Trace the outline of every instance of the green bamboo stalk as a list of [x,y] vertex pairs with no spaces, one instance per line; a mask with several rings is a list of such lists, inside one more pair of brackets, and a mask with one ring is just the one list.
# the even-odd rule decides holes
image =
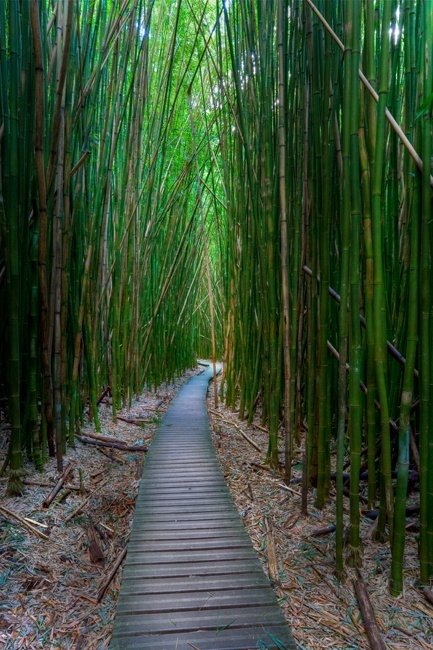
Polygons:
[[429,97],[430,105],[429,111],[425,110],[421,118],[421,146],[423,165],[423,172],[421,182],[421,217],[420,236],[421,242],[420,265],[420,348],[422,352],[420,356],[420,463],[420,542],[419,549],[421,582],[426,583],[433,574],[433,526],[431,520],[433,511],[432,480],[433,437],[431,423],[431,405],[432,401],[431,378],[433,371],[431,356],[431,313],[432,305],[430,259],[431,255],[432,237],[431,221],[432,217],[430,176],[432,148],[430,115],[433,90],[432,51],[433,33],[432,28],[433,8],[429,2],[423,2],[420,9],[420,17],[422,33],[422,48],[420,52],[421,63],[422,97],[424,101]]
[[380,51],[379,81],[374,154],[374,160],[372,180],[372,227],[374,278],[373,313],[374,321],[374,340],[377,388],[378,396],[381,406],[380,414],[381,432],[381,469],[382,491],[380,526],[378,530],[378,534],[383,534],[386,520],[388,523],[392,539],[393,496],[391,473],[391,445],[389,427],[389,414],[386,369],[386,326],[387,322],[386,301],[384,290],[383,257],[383,243],[381,216],[382,210],[382,196],[385,152],[386,120],[385,113],[388,89],[389,35],[389,27],[391,19],[392,2],[385,2],[382,9]]
[[7,491],[9,495],[18,495],[22,493],[21,415],[20,406],[21,359],[20,344],[20,295],[19,242],[18,238],[20,215],[18,202],[19,166],[18,154],[19,150],[18,113],[20,66],[20,18],[18,5],[11,0],[8,4],[9,36],[9,61],[10,75],[8,81],[8,111],[4,116],[5,131],[4,136],[5,162],[3,194],[5,206],[6,222],[6,275],[9,315],[8,341],[9,353],[9,414],[11,425],[9,460],[10,470]]
[[[318,480],[316,505],[322,509],[328,496],[329,488],[330,464],[330,429],[329,394],[328,352],[326,343],[328,339],[329,301],[328,294],[325,288],[330,281],[329,252],[329,237],[331,206],[331,162],[329,158],[329,129],[333,130],[331,65],[332,61],[331,44],[327,38],[324,62],[318,65],[317,78],[323,77],[322,85],[318,96],[316,87],[316,95],[317,117],[315,144],[317,148],[317,175],[322,177],[323,181],[318,183],[315,192],[316,201],[318,206],[322,206],[321,213],[317,226],[317,234],[319,241],[317,248],[321,283],[318,289],[318,361],[319,365],[317,385],[318,403],[318,420],[317,435],[318,457]],[[320,121],[319,102],[323,97],[322,117]],[[316,48],[321,47],[320,36],[316,36]],[[317,49],[315,57],[320,63],[321,58]],[[316,32],[321,33],[317,22]],[[322,136],[324,140],[322,145]]]
[[286,41],[287,27],[285,18],[287,14],[287,6],[283,0],[279,0],[277,25],[278,33],[278,105],[279,114],[278,133],[279,155],[279,197],[280,203],[281,273],[283,328],[284,397],[285,447],[285,480],[289,483],[291,476],[291,466],[293,449],[291,375],[290,333],[291,329],[288,270],[288,230],[286,170],[287,166],[286,139],[287,135],[286,116],[287,75],[286,64],[287,45]]
[[41,470],[43,466],[37,401],[38,399],[38,358],[37,354],[38,342],[38,318],[39,298],[38,275],[38,231],[36,226],[32,238],[31,261],[31,269],[32,273],[31,288],[30,317],[30,335],[29,386],[28,391],[29,409],[29,413],[27,425],[28,429],[28,436],[32,442],[32,456],[36,469]]
[[353,0],[348,12],[348,21],[352,23],[352,28],[349,37],[352,44],[350,62],[351,88],[350,131],[350,173],[351,195],[351,237],[350,248],[352,252],[350,263],[350,347],[349,414],[350,459],[350,560],[352,565],[359,566],[361,562],[359,490],[359,478],[361,466],[361,440],[362,414],[361,393],[359,389],[361,378],[362,355],[361,348],[361,329],[359,316],[360,296],[360,255],[356,253],[360,248],[361,202],[359,150],[358,136],[360,107],[360,92],[358,74],[360,58],[361,22],[360,4]]
[[411,426],[410,419],[414,388],[414,371],[418,341],[418,317],[419,289],[418,285],[419,271],[418,265],[419,255],[419,197],[417,185],[417,181],[414,181],[414,189],[410,214],[410,255],[409,298],[410,308],[408,321],[406,358],[401,399],[398,447],[397,481],[395,495],[391,574],[390,590],[392,595],[397,596],[401,593],[403,585],[403,564],[405,541],[406,519],[406,509],[409,467],[409,454]]
[[39,228],[38,257],[40,304],[40,333],[42,344],[43,383],[44,409],[44,416],[50,455],[54,455],[53,408],[52,383],[49,343],[49,307],[47,257],[48,235],[47,195],[43,143],[44,139],[44,123],[45,119],[44,96],[44,74],[42,50],[42,38],[40,29],[39,8],[37,0],[31,0],[31,20],[35,66],[35,162],[38,187],[38,206]]
[[[366,330],[366,382],[367,386],[366,407],[367,446],[368,466],[368,502],[370,507],[374,507],[376,496],[376,425],[377,420],[375,404],[375,378],[373,312],[373,262],[371,220],[371,180],[365,129],[365,123],[362,122],[359,133],[360,164],[361,172],[361,185],[363,205],[363,242],[365,254],[364,269],[365,314]],[[361,115],[361,121],[365,120],[365,115]]]
[[[349,33],[350,43],[343,63],[344,67],[344,76],[342,118],[342,175],[341,251],[340,274],[340,298],[338,337],[339,343],[338,392],[337,456],[336,474],[337,504],[337,528],[336,543],[337,573],[341,579],[343,574],[342,557],[343,537],[343,468],[345,449],[345,441],[347,410],[347,377],[346,366],[348,355],[349,318],[348,309],[349,287],[349,262],[350,238],[351,196],[352,184],[349,170],[352,161],[350,157],[351,151],[351,144],[352,122],[350,118],[352,92],[356,92],[353,86],[352,68],[353,46],[351,35],[353,27],[353,3],[347,3],[348,12],[345,18],[345,28]],[[353,400],[353,390],[350,395]]]

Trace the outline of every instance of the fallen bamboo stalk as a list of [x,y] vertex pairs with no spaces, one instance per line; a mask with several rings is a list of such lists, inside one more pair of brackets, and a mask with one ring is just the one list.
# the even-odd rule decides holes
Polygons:
[[58,504],[59,504],[66,500],[67,497],[71,494],[71,490],[65,488],[64,492],[58,495],[59,496],[55,499],[55,503]]
[[128,444],[123,441],[124,440],[119,440],[119,439],[113,436],[103,436],[98,434],[90,433],[92,432],[87,432],[83,434],[83,435],[88,438],[93,438],[91,439],[99,440],[105,442],[112,442],[122,444]]
[[143,409],[146,411],[161,412],[163,405],[164,407],[164,400],[160,400],[157,405],[153,407],[149,406],[147,406]]
[[77,596],[89,602],[94,605],[97,605],[98,603],[95,598],[93,598],[83,593],[76,593]]
[[119,463],[119,464],[124,465],[124,460],[114,455],[114,451],[107,450],[102,448],[99,448],[96,450],[112,461]]
[[48,496],[44,500],[42,504],[43,508],[48,508],[51,504],[56,496],[71,473],[73,469],[73,464],[69,463],[65,468],[59,478],[56,484]]
[[121,450],[119,451],[138,452],[147,452],[148,449],[147,446],[141,445],[131,446],[123,443],[117,442],[109,442],[101,440],[98,440],[84,436],[77,435],[76,437],[82,442],[86,444],[111,448]]
[[112,528],[102,522],[99,522],[98,525],[102,528],[109,532],[111,534],[109,535],[113,535],[115,532]]
[[236,428],[236,429],[247,442],[251,445],[261,454],[263,454],[263,450],[244,432],[238,424],[232,421],[226,419],[213,409],[209,408],[208,410],[214,415],[218,417],[225,423]]
[[119,416],[117,416],[117,420],[119,420],[128,424],[130,424],[142,427],[142,424],[149,424],[153,423],[153,419],[135,418],[126,418]]
[[49,527],[48,525],[30,518],[26,517],[22,518],[27,522],[31,524],[31,525],[35,525],[45,529],[48,529]]
[[251,425],[252,426],[257,429],[263,432],[268,434],[269,432],[268,428],[259,424],[253,422]]
[[278,483],[278,486],[283,489],[299,497],[303,496],[300,493],[287,485],[282,483]]
[[36,535],[42,539],[48,541],[49,539],[48,535],[43,533],[34,526],[26,521],[26,520],[10,510],[3,506],[0,506],[0,514],[8,520],[10,521],[12,519],[12,523],[19,523],[29,531]]
[[267,542],[268,573],[271,583],[274,583],[276,585],[280,585],[281,583],[279,576],[277,555],[276,552],[275,541],[272,529],[266,516],[264,520],[266,530]]
[[327,535],[332,533],[335,532],[336,528],[337,527],[333,524],[328,525],[328,526],[312,530],[310,534],[311,537],[318,537]]
[[105,580],[103,582],[98,591],[97,598],[97,603],[100,603],[104,596],[108,588],[117,572],[127,553],[127,549],[125,545],[125,548],[121,552],[117,558],[113,566]]
[[259,463],[251,461],[249,464],[251,466],[260,469],[269,473],[270,473],[274,478],[276,473],[280,473],[279,470],[275,469]]
[[359,575],[358,580],[353,582],[365,629],[370,647],[373,650],[386,650],[385,644],[381,636],[370,599],[364,582],[361,576]]
[[[26,486],[33,487],[43,487],[52,488],[54,487],[53,483],[46,481],[36,481],[24,479],[22,483]],[[66,488],[64,489],[69,489],[69,490],[78,492],[82,490],[79,486],[67,484],[63,486]]]
[[76,516],[87,504],[90,500],[92,495],[87,498],[71,513],[65,518],[64,523],[68,522]]

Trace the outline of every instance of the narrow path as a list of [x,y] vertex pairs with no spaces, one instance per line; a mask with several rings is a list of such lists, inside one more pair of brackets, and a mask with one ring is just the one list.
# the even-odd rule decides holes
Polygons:
[[139,648],[174,650],[252,650],[289,649],[295,646],[275,597],[233,503],[217,462],[210,435],[205,397],[211,373],[210,368],[187,383],[179,392],[166,414],[148,454],[137,500],[134,522],[123,572],[119,603],[110,649]]

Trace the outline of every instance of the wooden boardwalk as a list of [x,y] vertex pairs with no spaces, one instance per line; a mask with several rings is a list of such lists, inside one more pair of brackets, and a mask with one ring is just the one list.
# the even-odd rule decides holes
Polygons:
[[133,527],[123,570],[121,591],[110,649],[143,648],[155,650],[217,650],[221,649],[246,650],[291,649],[295,646],[275,597],[233,503],[218,465],[210,435],[205,397],[211,371],[207,370],[188,382],[179,392],[166,414],[148,454],[138,495]]

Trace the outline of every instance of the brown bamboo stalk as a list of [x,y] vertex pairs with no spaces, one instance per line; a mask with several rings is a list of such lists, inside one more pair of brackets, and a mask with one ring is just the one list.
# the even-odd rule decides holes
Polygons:
[[49,494],[44,500],[42,504],[43,508],[48,508],[56,496],[71,473],[74,467],[72,463],[69,463],[63,471],[56,484]]
[[386,650],[386,646],[381,636],[377,623],[372,605],[364,582],[359,575],[358,581],[354,581],[354,586],[362,616],[366,632],[371,650]]
[[98,604],[102,600],[108,588],[115,576],[121,564],[125,558],[127,553],[127,549],[125,545],[125,548],[121,551],[108,575],[101,585],[98,591],[97,598]]
[[[52,127],[50,157],[47,174],[48,186],[50,186],[52,181],[55,169],[55,163],[58,152],[58,141],[60,132],[62,113],[62,106],[67,70],[71,40],[72,30],[73,6],[73,0],[67,0],[67,13],[63,33],[64,38],[62,55],[56,90],[56,102],[53,119]],[[59,55],[59,49],[60,43],[57,41],[57,55]],[[59,12],[62,3],[58,2]]]
[[38,259],[40,302],[40,332],[42,347],[42,352],[44,407],[49,451],[50,455],[54,455],[53,420],[53,406],[52,383],[49,341],[49,306],[48,295],[47,258],[48,225],[46,180],[43,149],[44,131],[44,74],[38,0],[31,0],[31,8],[30,12],[33,42],[35,69],[35,161],[39,203],[38,209],[39,213],[39,230]]
[[46,541],[50,539],[48,536],[37,529],[37,528],[15,513],[3,506],[0,506],[0,514],[7,519],[18,523],[37,536]]

